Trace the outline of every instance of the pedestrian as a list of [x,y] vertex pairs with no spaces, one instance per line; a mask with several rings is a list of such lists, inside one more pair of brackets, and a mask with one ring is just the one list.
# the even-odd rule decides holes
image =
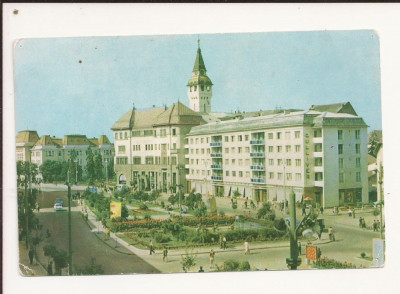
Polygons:
[[329,238],[331,241],[335,241],[335,238],[333,232],[333,228],[331,227],[329,227],[328,232]]
[[366,222],[364,218],[362,218],[362,228],[366,228]]
[[222,235],[219,235],[219,241],[220,249],[224,248],[223,247],[223,242]]
[[51,276],[53,275],[53,263],[54,262],[50,261],[47,267],[48,275]]
[[352,211],[349,207],[348,214],[348,216],[351,217],[352,215]]
[[37,211],[39,214],[40,210],[40,206],[41,205],[37,204]]
[[150,241],[150,245],[149,243],[150,250],[150,254],[151,256],[154,252],[155,254],[153,243],[151,239]]
[[302,210],[302,216],[306,215],[306,209],[305,205],[303,205]]
[[353,219],[355,219],[355,208],[353,208],[352,213]]
[[322,206],[321,205],[320,210],[321,214],[323,214],[324,210]]
[[210,267],[213,267],[214,263],[215,255],[215,253],[213,249],[211,249],[210,254]]
[[377,223],[375,219],[373,222],[373,231],[376,232],[377,230]]
[[380,230],[380,226],[381,226],[380,220],[377,220],[377,230]]
[[226,243],[227,241],[225,236],[224,235],[222,241],[223,245],[223,249],[226,250],[227,246]]
[[360,217],[359,220],[359,226],[361,229],[362,225],[362,217]]
[[247,201],[247,199],[244,204],[245,204],[245,208],[246,210],[248,205]]
[[198,272],[204,272],[204,270],[202,266],[200,266],[200,268]]
[[298,245],[298,252],[300,256],[301,254],[301,244],[299,240]]
[[249,244],[247,240],[244,242],[244,250],[246,255],[250,253]]
[[31,265],[33,264],[33,261],[34,253],[32,249],[33,248],[31,248],[28,253],[29,260]]
[[321,254],[321,250],[318,246],[317,251],[317,259],[319,259],[320,258],[322,253]]
[[165,262],[167,259],[168,251],[166,246],[164,246],[163,253],[163,261]]

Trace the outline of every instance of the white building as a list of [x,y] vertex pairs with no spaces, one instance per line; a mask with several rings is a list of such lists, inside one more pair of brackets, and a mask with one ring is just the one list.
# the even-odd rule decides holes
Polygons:
[[117,121],[112,128],[115,136],[115,168],[120,184],[129,184],[141,189],[161,189],[165,191],[169,185],[184,184],[186,193],[194,188],[198,193],[225,196],[232,196],[235,192],[256,201],[282,201],[292,188],[299,199],[310,197],[313,201],[326,207],[368,201],[367,146],[367,125],[356,113],[350,103],[344,103],[325,105],[314,105],[308,110],[282,110],[227,114],[211,112],[212,83],[207,74],[200,48],[198,48],[192,75],[187,85],[190,109],[178,102],[169,108],[154,108],[149,110],[137,111],[133,108]]

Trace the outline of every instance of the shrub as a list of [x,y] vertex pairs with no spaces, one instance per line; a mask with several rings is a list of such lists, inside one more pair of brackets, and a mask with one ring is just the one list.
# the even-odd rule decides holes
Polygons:
[[248,261],[244,261],[240,264],[239,271],[250,271],[250,267],[251,268],[249,263]]
[[139,209],[142,210],[148,210],[149,209],[147,205],[144,203],[140,203],[139,205]]
[[220,210],[219,213],[220,216],[224,217],[225,216],[225,212],[222,210]]
[[376,209],[373,210],[373,215],[376,216],[380,215],[380,210],[376,208]]
[[365,258],[366,257],[366,253],[364,252],[362,252],[361,255],[362,258]]
[[171,240],[170,236],[169,236],[166,234],[160,233],[156,233],[154,236],[155,241],[158,243],[166,243],[170,241]]
[[223,270],[226,271],[237,271],[239,267],[239,262],[235,260],[228,260],[224,262],[223,266]]
[[164,201],[161,201],[161,206],[164,210],[165,207],[165,205]]
[[145,214],[144,216],[144,220],[151,220],[151,216],[149,214]]

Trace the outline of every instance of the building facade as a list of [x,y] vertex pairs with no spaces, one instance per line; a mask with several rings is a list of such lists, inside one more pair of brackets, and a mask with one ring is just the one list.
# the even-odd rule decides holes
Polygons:
[[345,113],[322,112],[313,110],[306,111],[284,112],[279,114],[217,122],[192,128],[187,137],[186,167],[188,171],[187,179],[190,187],[203,194],[230,196],[236,191],[242,196],[257,201],[281,201],[288,198],[289,192],[293,189],[299,202],[303,198],[310,198],[313,202],[326,207],[368,201],[367,125],[356,115]]
[[168,108],[156,108],[138,111],[134,108],[119,119],[112,128],[115,138],[115,168],[120,185],[128,184],[142,190],[160,189],[167,192],[169,186],[185,185],[185,192],[195,189],[198,193],[229,197],[235,194],[260,202],[269,201],[280,201],[287,199],[291,189],[295,192],[298,202],[306,198],[319,205],[327,207],[368,201],[367,125],[357,114],[350,103],[343,103],[324,105],[312,105],[309,110],[277,110],[242,113],[238,111],[233,114],[211,112],[212,82],[208,76],[200,48],[197,51],[194,67],[187,86],[190,109],[179,102]]
[[[89,146],[95,156],[101,153],[104,167],[105,166],[114,159],[114,146],[104,134],[97,138],[88,139],[85,135],[66,135],[61,139],[53,136],[45,135],[39,138],[36,131],[21,131],[17,136],[17,160],[29,161],[38,165],[41,166],[44,162],[49,160],[62,162],[71,160],[72,156],[82,168],[85,174],[87,162],[87,153]],[[19,154],[23,148],[25,154],[24,157]],[[27,142],[20,142],[24,140]]]

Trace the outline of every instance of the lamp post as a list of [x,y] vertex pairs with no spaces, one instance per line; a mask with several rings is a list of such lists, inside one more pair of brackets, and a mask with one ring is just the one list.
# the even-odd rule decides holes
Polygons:
[[183,184],[181,184],[181,179],[180,174],[181,170],[185,167],[181,167],[178,163],[177,168],[178,172],[179,184],[175,185],[178,187],[178,198],[180,218],[182,217],[181,199],[182,194],[182,190],[181,190],[183,186]]
[[106,167],[105,173],[106,177],[106,188],[108,191],[108,159],[105,159]]
[[380,170],[376,169],[377,174],[379,174],[378,183],[379,183],[380,195],[379,203],[378,203],[380,207],[380,238],[383,239],[383,222],[382,207],[384,203],[384,201],[382,198],[383,194],[382,183],[383,185],[382,174]]
[[68,167],[67,176],[67,184],[66,182],[68,189],[68,235],[69,255],[68,257],[69,261],[69,275],[71,275],[73,274],[72,263],[72,237],[71,218],[71,193],[70,174],[70,170]]
[[301,263],[301,258],[298,257],[297,231],[296,225],[296,213],[295,194],[293,190],[290,193],[289,203],[290,211],[290,233],[289,231],[290,239],[290,258],[285,259],[288,266],[292,270],[296,270],[297,268]]
[[78,180],[78,159],[75,159],[74,161],[76,170],[75,175],[76,176],[75,179],[75,183],[77,186]]

